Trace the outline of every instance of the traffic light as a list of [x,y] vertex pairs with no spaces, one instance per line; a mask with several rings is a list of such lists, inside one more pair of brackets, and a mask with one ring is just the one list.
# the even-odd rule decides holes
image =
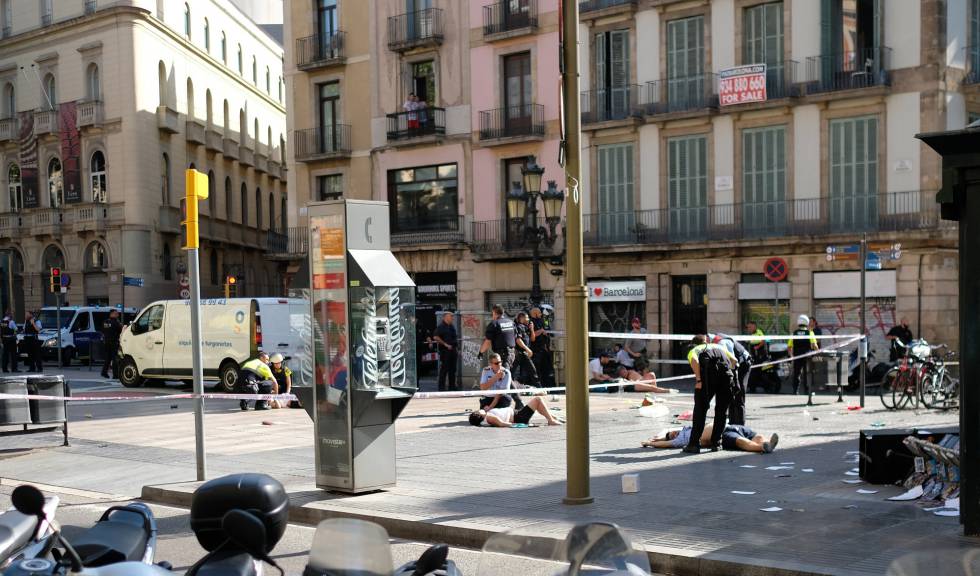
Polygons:
[[50,270],[50,293],[60,293],[61,287],[61,269],[53,266]]
[[189,168],[185,173],[186,196],[181,201],[183,249],[199,249],[199,221],[198,202],[208,198],[208,175]]
[[237,297],[237,278],[233,275],[227,275],[224,286],[225,292],[225,298]]

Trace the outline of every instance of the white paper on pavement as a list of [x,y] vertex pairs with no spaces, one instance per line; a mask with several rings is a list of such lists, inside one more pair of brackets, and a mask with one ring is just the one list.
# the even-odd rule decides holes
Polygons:
[[944,506],[945,508],[949,508],[960,509],[960,497],[949,499],[945,501]]
[[774,507],[762,508],[761,507],[760,511],[767,512],[775,512],[782,511],[782,508],[773,506]]
[[863,480],[857,479],[843,479],[842,482],[848,484],[859,484],[863,483]]
[[814,471],[814,469],[810,468],[804,468],[803,467],[802,472],[809,473],[815,472]]
[[917,499],[923,495],[923,489],[921,485],[918,485],[909,490],[901,495],[895,496],[888,498],[888,500],[893,501],[909,501]]
[[780,462],[779,464],[782,466],[791,466],[795,465],[795,462]]
[[943,509],[935,512],[934,511],[934,515],[940,516],[953,517],[959,517],[959,509]]
[[794,468],[791,466],[770,466],[765,469],[771,471],[786,470],[790,470]]
[[754,491],[740,491],[735,490],[731,491],[732,494],[743,495],[754,495],[757,493]]
[[745,464],[746,465],[741,465],[740,468],[756,468],[756,466],[755,465],[751,465]]
[[860,494],[874,494],[878,493],[878,490],[858,489],[856,492]]
[[859,474],[858,472],[854,471],[849,471],[845,473],[845,475],[850,476],[858,476]]

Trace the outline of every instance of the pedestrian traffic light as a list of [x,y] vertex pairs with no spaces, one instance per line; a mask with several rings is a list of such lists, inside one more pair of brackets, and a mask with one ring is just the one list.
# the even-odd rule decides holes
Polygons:
[[225,298],[231,298],[237,296],[237,278],[233,275],[228,275],[225,282],[224,286],[225,292]]
[[183,249],[199,249],[199,222],[198,201],[208,199],[208,175],[193,169],[188,169],[185,173],[186,196],[181,201]]
[[61,269],[53,266],[50,270],[50,293],[59,293],[61,289]]

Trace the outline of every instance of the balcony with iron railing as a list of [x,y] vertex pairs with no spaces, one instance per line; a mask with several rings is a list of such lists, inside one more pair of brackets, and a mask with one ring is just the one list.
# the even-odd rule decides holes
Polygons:
[[91,127],[96,127],[101,126],[103,119],[103,102],[99,100],[80,101],[77,106],[77,115],[76,122],[78,128]]
[[297,39],[297,68],[304,71],[324,67],[343,64],[345,60],[345,32],[337,30],[330,35],[315,35]]
[[17,117],[11,117],[9,118],[0,119],[0,143],[18,139],[18,127],[19,125]]
[[275,260],[294,260],[303,258],[308,254],[309,236],[308,227],[290,227],[286,229],[275,229],[267,231],[266,250],[266,257]]
[[579,0],[579,12],[584,16],[597,17],[605,14],[605,12],[601,14],[591,14],[602,11],[615,12],[635,9],[637,4],[637,0]]
[[524,104],[479,112],[479,137],[482,142],[516,139],[526,140],[543,138],[545,133],[544,105],[540,104]]
[[490,41],[503,39],[530,33],[538,27],[538,11],[537,0],[501,0],[483,7],[483,34],[485,40]]
[[[531,220],[515,222],[511,219],[488,220],[471,222],[470,248],[475,260],[501,260],[530,258],[532,254],[532,247],[527,238],[525,231]],[[563,223],[557,226],[558,238],[551,247],[542,245],[540,252],[541,257],[546,258],[562,254],[564,247],[565,228]],[[538,217],[536,226],[548,228],[548,223],[544,217]]]
[[396,246],[414,246],[432,244],[456,244],[465,242],[465,217],[461,216],[439,217],[397,218],[392,222],[391,237],[391,245]]
[[806,61],[806,77],[803,87],[806,94],[817,94],[830,92],[888,86],[891,80],[889,70],[891,63],[892,48],[882,46],[855,51],[845,52],[809,57]]
[[670,78],[648,82],[646,86],[647,92],[644,103],[644,110],[646,114],[651,115],[679,113],[709,109],[714,109],[718,107],[718,75],[713,73],[705,73],[693,76]]
[[391,51],[401,52],[420,47],[441,45],[444,39],[443,10],[436,8],[430,8],[388,18],[388,46]]
[[769,238],[887,232],[951,229],[956,223],[940,220],[934,191],[909,191],[871,195],[841,196],[752,203],[736,203],[583,215],[583,236],[585,246],[599,247],[641,245],[666,245],[703,242],[757,240]]
[[303,162],[336,157],[349,157],[351,152],[351,125],[336,124],[307,129],[294,131],[293,138],[295,149],[296,159]]
[[644,113],[643,98],[644,89],[639,85],[625,85],[616,87],[595,89],[581,93],[580,104],[581,119],[584,124],[626,120],[635,117],[640,116]]
[[434,107],[425,108],[411,111],[405,111],[386,115],[387,119],[387,139],[389,143],[403,142],[429,136],[445,135],[446,127],[446,116],[444,108]]

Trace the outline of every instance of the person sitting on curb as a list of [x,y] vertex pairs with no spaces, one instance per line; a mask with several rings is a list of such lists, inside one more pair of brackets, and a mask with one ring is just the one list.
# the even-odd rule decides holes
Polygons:
[[[274,353],[270,359],[270,367],[276,381],[276,385],[273,390],[273,394],[291,394],[291,376],[292,372],[289,367],[284,364],[284,356],[280,353]],[[284,400],[274,400],[270,402],[271,408],[283,408],[291,403]]]
[[[736,450],[760,453],[773,453],[778,443],[779,437],[777,433],[773,433],[767,442],[761,434],[757,434],[751,429],[743,425],[727,425],[722,436],[722,447],[726,450]],[[690,442],[692,427],[688,426],[678,430],[671,430],[661,437],[642,442],[641,445],[646,448],[682,448]],[[707,424],[701,436],[699,444],[703,447],[710,447],[713,424]]]
[[645,381],[625,387],[626,391],[662,393],[672,393],[671,389],[658,387],[656,383],[656,375],[651,371],[645,370],[641,370],[633,363],[631,358],[624,348],[620,344],[616,343],[613,347],[615,361],[618,365],[615,375],[622,380],[634,381]]
[[480,409],[470,414],[469,423],[474,426],[510,427],[527,426],[535,412],[543,416],[546,420],[549,426],[562,425],[562,420],[553,416],[543,398],[539,396],[531,397],[526,403],[524,407],[515,413],[513,406],[509,404],[505,407],[494,408],[489,410]]

